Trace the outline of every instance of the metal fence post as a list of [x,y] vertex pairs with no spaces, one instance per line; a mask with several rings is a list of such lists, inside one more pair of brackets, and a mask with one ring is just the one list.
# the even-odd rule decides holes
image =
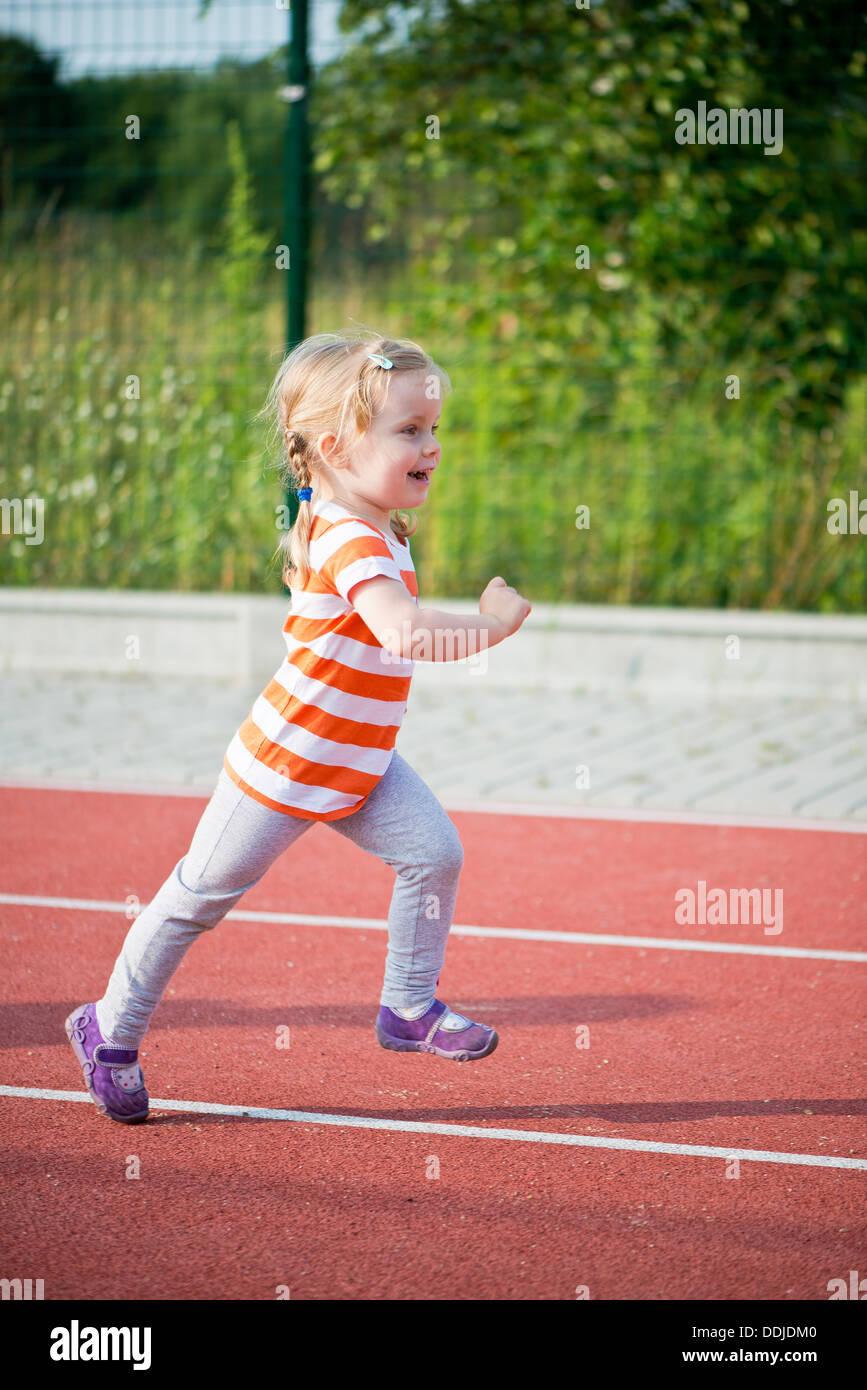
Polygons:
[[[280,95],[289,105],[284,142],[284,220],[289,256],[286,311],[286,352],[290,351],[306,337],[307,285],[310,219],[309,206],[310,171],[310,144],[307,114],[309,87],[308,36],[308,0],[293,0],[290,15],[290,31],[288,53],[288,85],[280,90]],[[294,491],[289,487],[285,498],[290,524],[294,524],[298,511],[298,502]]]

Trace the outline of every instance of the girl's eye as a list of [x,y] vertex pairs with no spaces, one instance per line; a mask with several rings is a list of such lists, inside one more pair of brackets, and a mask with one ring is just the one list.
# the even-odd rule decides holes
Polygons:
[[[432,432],[434,432],[439,428],[438,424],[433,426],[432,427]],[[418,426],[412,425],[405,428],[409,429],[416,429]]]

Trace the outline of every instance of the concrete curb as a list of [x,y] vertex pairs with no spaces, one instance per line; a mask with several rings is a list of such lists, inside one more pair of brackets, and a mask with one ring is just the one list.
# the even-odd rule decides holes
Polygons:
[[[418,661],[414,679],[432,687],[467,681],[500,688],[546,688],[554,690],[633,690],[644,693],[730,697],[787,697],[867,701],[867,617],[718,610],[538,604],[517,635],[489,650],[476,651],[460,662]],[[143,591],[0,588],[0,670],[74,672],[92,675],[140,672],[152,676],[200,677],[248,684],[267,681],[283,658],[282,626],[289,609],[288,599],[278,596],[192,594]],[[477,601],[423,598],[423,605],[461,614],[478,612]]]

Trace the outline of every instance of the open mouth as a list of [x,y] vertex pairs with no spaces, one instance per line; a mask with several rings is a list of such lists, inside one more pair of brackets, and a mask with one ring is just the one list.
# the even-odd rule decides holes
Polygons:
[[428,482],[430,481],[430,474],[431,470],[426,469],[424,470],[420,470],[408,473],[408,476],[413,479]]

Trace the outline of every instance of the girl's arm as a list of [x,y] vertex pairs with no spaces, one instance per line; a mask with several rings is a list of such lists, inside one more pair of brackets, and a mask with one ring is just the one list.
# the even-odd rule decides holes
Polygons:
[[351,602],[381,645],[393,656],[411,660],[455,661],[502,641],[518,629],[531,610],[530,604],[499,576],[490,581],[479,601],[480,616],[462,615],[439,610],[418,608],[402,582],[384,577],[363,581],[353,590]]

